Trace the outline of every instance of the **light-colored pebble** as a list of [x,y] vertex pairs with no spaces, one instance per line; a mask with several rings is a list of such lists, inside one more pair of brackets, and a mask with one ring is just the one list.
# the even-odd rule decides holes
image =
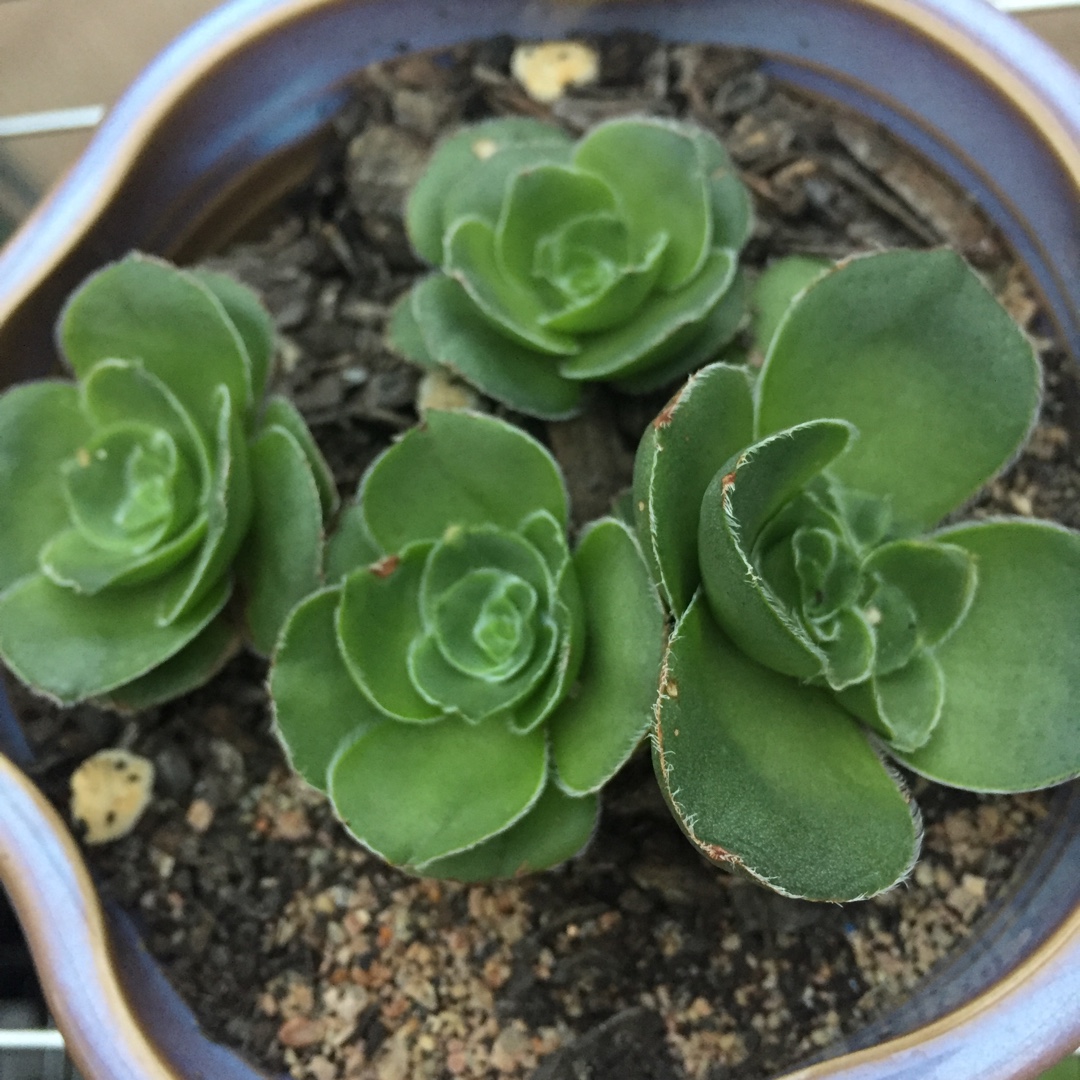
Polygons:
[[599,74],[599,58],[595,50],[580,42],[568,41],[556,41],[530,45],[518,45],[511,57],[511,72],[531,99],[544,103],[550,103],[561,97],[569,86],[584,86],[595,82]]
[[70,782],[70,806],[72,819],[82,830],[82,837],[87,844],[101,844],[118,839],[128,834],[141,817],[151,798],[154,779],[154,765],[147,759],[123,750],[103,750],[86,759],[72,774]]

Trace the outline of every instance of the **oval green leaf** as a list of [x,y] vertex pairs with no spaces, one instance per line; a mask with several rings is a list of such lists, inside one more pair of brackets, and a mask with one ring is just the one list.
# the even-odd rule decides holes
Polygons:
[[653,752],[658,780],[677,821],[695,846],[712,861],[744,871],[785,895],[815,900],[848,901],[874,895],[892,887],[907,875],[917,855],[920,831],[916,812],[857,724],[826,692],[797,682],[748,660],[719,630],[698,597],[677,624],[666,657]]
[[979,574],[974,600],[961,626],[934,652],[945,677],[945,699],[941,719],[925,747],[897,758],[919,773],[949,785],[972,790],[1002,792],[1029,790],[1049,786],[1080,774],[1080,605],[1080,535],[1048,523],[1019,519],[960,526],[942,531],[934,538],[963,547],[976,558]]
[[470,848],[511,827],[529,811],[543,792],[547,770],[545,738],[541,728],[526,734],[512,734],[503,718],[496,716],[476,725],[453,717],[422,727],[390,721],[375,727],[347,746],[336,758],[331,769],[330,791],[338,814],[359,841],[393,864],[415,867]]

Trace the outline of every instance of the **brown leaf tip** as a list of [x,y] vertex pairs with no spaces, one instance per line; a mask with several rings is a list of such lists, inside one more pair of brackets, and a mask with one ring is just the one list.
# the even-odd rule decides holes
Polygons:
[[401,561],[399,555],[391,555],[385,557],[374,563],[369,568],[370,572],[382,579],[388,578],[396,571]]

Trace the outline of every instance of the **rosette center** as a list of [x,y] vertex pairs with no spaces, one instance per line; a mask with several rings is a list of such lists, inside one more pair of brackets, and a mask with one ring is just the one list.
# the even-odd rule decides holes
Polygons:
[[84,446],[63,467],[65,490],[71,515],[77,528],[91,543],[106,550],[142,554],[185,526],[195,506],[196,484],[191,469],[167,431],[147,425],[124,424],[107,428]]

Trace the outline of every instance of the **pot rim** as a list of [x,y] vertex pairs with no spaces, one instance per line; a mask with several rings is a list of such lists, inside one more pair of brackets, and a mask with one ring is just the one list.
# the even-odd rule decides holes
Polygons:
[[[67,1039],[71,1055],[88,1080],[183,1080],[135,1016],[117,973],[102,908],[80,852],[62,820],[25,776],[0,754],[0,787],[9,806],[0,816],[0,875],[22,919],[51,1009]],[[158,56],[114,106],[77,161],[0,253],[0,325],[4,324],[68,258],[113,201],[153,133],[215,67],[252,42],[338,0],[233,0],[193,25]],[[896,1080],[947,1080],[950,1057],[1006,1024],[1038,1035],[1028,1041],[1024,1076],[1034,1075],[1080,1041],[1080,1015],[1047,1037],[1039,1024],[1048,1009],[1080,998],[1080,909],[1075,909],[1042,945],[988,991],[939,1020],[874,1047],[812,1065],[785,1075],[787,1080],[881,1080],[886,1060]],[[998,94],[1028,123],[1061,166],[1080,200],[1080,77],[1041,41],[981,0],[837,0],[899,24],[953,56]],[[1017,1080],[1019,1074],[991,1056],[981,1065],[980,1080]],[[550,0],[555,7],[628,7],[632,18],[633,0]],[[27,846],[49,848],[50,859],[26,859]],[[58,924],[66,926],[62,941],[51,929]]]

